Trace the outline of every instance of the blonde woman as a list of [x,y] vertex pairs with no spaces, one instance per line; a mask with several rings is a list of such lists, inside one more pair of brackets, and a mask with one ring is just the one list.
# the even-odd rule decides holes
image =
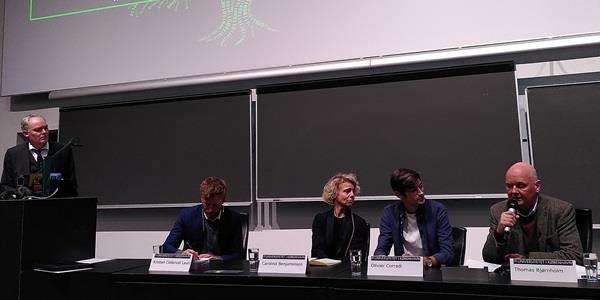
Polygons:
[[360,187],[356,175],[340,173],[332,177],[325,185],[323,189],[323,200],[332,207],[330,210],[317,214],[314,218],[312,226],[312,245],[311,256],[318,258],[327,258],[347,261],[349,249],[361,249],[365,259],[368,255],[367,251],[369,242],[369,227],[363,218],[351,212],[351,207],[355,200],[355,196],[359,193]]

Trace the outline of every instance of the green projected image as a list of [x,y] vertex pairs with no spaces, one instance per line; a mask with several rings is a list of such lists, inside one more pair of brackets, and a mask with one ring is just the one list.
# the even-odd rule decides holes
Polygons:
[[[86,7],[84,1],[76,1],[72,6],[66,5],[59,10],[55,9],[49,9],[44,5],[45,1],[35,0],[29,0],[29,21],[36,21],[56,18],[81,14],[125,7],[129,7],[133,5],[145,4],[153,2],[158,2],[162,0],[136,0],[112,1],[101,1],[104,2],[110,2],[106,5],[100,4],[90,7],[91,6]],[[69,3],[73,3],[70,0]]]
[[[221,0],[221,24],[213,31],[198,40],[204,42],[220,41],[220,46],[225,46],[229,40],[235,40],[234,45],[238,45],[244,42],[248,36],[254,37],[255,33],[255,28],[259,28],[274,32],[278,31],[267,24],[255,18],[251,11],[252,0]],[[166,8],[176,11],[181,7],[188,9],[190,6],[189,0],[160,0],[155,2],[139,3],[131,6],[131,16],[141,17],[146,13],[153,9]]]
[[[73,1],[63,0],[58,2],[50,0],[29,0],[29,17],[30,21],[37,21],[114,9],[119,8],[126,8],[130,10],[129,15],[133,17],[143,17],[150,14],[152,10],[165,9],[177,12],[179,9],[186,10],[190,9],[190,4],[191,0],[99,0]],[[271,32],[279,32],[264,22],[254,17],[251,10],[252,0],[220,0],[221,8],[221,23],[213,30],[198,39],[199,42],[208,42],[219,41],[221,47],[231,42],[236,46],[242,44],[249,37],[254,37],[256,28],[261,29]]]
[[145,11],[156,9],[164,8],[169,9],[177,12],[180,8],[189,9],[190,5],[190,0],[156,0],[156,1],[137,3],[131,5],[130,8],[131,10],[130,15],[133,16],[138,17],[143,15]]
[[257,19],[252,15],[250,7],[252,0],[221,0],[221,5],[222,19],[219,27],[207,35],[201,38],[200,41],[206,41],[221,40],[221,46],[225,45],[228,40],[237,34],[237,40],[234,45],[238,45],[245,41],[245,40],[249,33],[253,38],[255,26],[273,32],[277,32],[278,30],[272,28],[265,23]]

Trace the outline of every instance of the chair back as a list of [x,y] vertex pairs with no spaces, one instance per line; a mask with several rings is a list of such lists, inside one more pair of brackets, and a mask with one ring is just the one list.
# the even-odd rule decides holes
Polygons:
[[464,227],[456,227],[452,226],[452,236],[454,240],[454,256],[452,261],[447,265],[452,266],[459,266],[464,264],[465,255],[466,249],[466,237],[467,229]]
[[249,230],[249,218],[247,213],[240,213],[242,229],[242,239],[243,251],[245,257],[247,254]]
[[576,225],[578,230],[582,245],[584,253],[592,252],[593,238],[593,229],[592,231],[593,224],[592,217],[592,213],[591,209],[587,208],[575,208],[576,214]]

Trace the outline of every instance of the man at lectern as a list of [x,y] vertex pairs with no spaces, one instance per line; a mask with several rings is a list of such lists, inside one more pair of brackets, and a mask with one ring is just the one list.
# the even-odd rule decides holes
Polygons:
[[510,258],[555,259],[575,260],[577,264],[583,264],[582,247],[575,221],[575,209],[570,203],[540,193],[541,189],[541,183],[533,166],[523,162],[519,162],[512,165],[505,174],[505,187],[508,199],[496,203],[490,207],[490,227],[488,236],[482,251],[483,259],[487,262],[499,264],[507,264]]
[[240,213],[223,206],[227,192],[227,185],[223,179],[210,176],[200,183],[200,194],[201,204],[183,209],[179,215],[163,245],[163,251],[167,253],[180,252],[179,247],[183,243],[183,253],[191,254],[194,259],[210,259],[227,260],[244,259],[242,240],[242,225]]
[[57,193],[53,196],[68,197],[77,197],[77,183],[75,173],[75,167],[72,150],[69,145],[53,142],[49,142],[49,135],[47,122],[43,116],[35,114],[30,114],[22,119],[21,126],[22,133],[28,142],[17,145],[7,150],[4,159],[3,170],[0,185],[0,192],[5,194],[12,192],[18,199],[32,192],[41,195],[41,180],[44,163],[48,164],[50,176],[59,183],[48,192],[53,193],[57,187]]

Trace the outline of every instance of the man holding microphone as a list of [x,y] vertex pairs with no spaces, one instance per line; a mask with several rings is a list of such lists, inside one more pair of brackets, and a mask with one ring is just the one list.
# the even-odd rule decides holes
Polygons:
[[512,165],[507,171],[505,177],[505,186],[508,198],[493,205],[490,209],[490,230],[481,254],[486,262],[501,264],[507,264],[511,258],[556,259],[575,260],[577,264],[582,264],[582,247],[575,221],[575,209],[570,203],[540,193],[541,189],[541,182],[538,178],[536,170],[530,164],[519,162]]

